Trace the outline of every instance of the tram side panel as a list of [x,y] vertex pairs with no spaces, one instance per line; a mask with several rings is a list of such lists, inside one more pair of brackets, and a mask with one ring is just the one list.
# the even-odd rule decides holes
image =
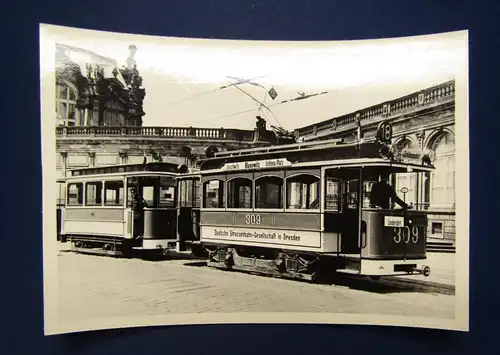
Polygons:
[[78,237],[78,239],[86,239],[83,237],[88,236],[89,241],[96,241],[106,242],[114,238],[122,238],[128,234],[126,219],[122,208],[67,208],[63,210],[61,232],[64,236]]
[[324,240],[321,231],[321,213],[294,213],[290,212],[284,213],[258,212],[208,211],[201,211],[201,242],[207,245],[232,245],[312,252],[318,252],[335,251],[337,247],[337,236],[333,234],[324,235],[329,240]]

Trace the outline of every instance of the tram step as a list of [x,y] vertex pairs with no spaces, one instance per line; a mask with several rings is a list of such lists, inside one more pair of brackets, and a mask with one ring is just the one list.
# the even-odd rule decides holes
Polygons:
[[336,272],[338,273],[354,275],[359,275],[359,271],[351,269],[337,269]]

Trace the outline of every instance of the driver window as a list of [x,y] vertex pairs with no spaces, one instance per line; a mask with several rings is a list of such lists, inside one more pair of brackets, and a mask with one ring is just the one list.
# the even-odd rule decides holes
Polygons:
[[364,181],[363,196],[363,208],[371,208],[370,199],[372,187],[377,181],[373,180],[366,180]]
[[346,185],[345,201],[348,209],[355,209],[357,208],[358,198],[358,180],[356,179],[354,180],[349,180]]
[[341,211],[341,182],[339,178],[335,177],[331,171],[326,171],[325,188],[325,204],[324,209],[330,211]]

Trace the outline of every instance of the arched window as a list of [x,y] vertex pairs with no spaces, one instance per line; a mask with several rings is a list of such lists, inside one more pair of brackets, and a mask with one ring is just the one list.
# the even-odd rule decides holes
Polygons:
[[57,126],[73,126],[81,124],[78,120],[79,117],[77,108],[76,107],[77,94],[76,90],[68,85],[60,83],[56,83],[56,106]]
[[252,185],[252,180],[247,178],[235,178],[228,181],[227,184],[228,195],[227,202],[227,208],[233,208],[252,209],[252,194],[253,190]]
[[320,209],[320,191],[319,189],[320,179],[315,176],[307,174],[301,174],[288,178],[286,187],[287,195],[287,203],[286,205],[287,209]]
[[225,187],[224,181],[216,179],[213,180],[207,181],[203,183],[203,196],[204,194],[203,203],[203,208],[225,208],[225,192],[224,185]]
[[430,175],[430,208],[443,208],[448,209],[454,207],[455,199],[455,143],[453,135],[448,132],[444,132],[437,137],[432,143],[431,148],[435,153],[435,159],[434,163],[435,169]]
[[[397,193],[400,198],[405,200],[405,202],[409,204],[411,203],[415,204],[417,197],[417,178],[416,173],[398,173],[394,175],[396,181],[395,188]],[[400,151],[407,149],[413,149],[414,145],[412,141],[408,139],[404,139],[404,140],[397,144]],[[405,186],[408,190],[407,194],[402,194],[401,190]]]
[[279,209],[283,208],[283,179],[279,177],[269,176],[265,176],[255,180],[255,194],[256,198],[255,203],[255,208],[262,209]]

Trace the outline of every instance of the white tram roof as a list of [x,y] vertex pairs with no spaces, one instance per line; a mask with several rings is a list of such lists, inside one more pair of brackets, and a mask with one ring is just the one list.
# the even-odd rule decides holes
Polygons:
[[58,179],[57,182],[64,182],[65,180],[82,179],[101,177],[135,176],[140,175],[144,176],[153,175],[177,175],[177,164],[162,162],[149,162],[145,164],[124,164],[104,166],[69,169],[65,171],[65,178]]
[[424,163],[423,159],[426,154],[422,151],[416,150],[399,152],[396,157],[384,157],[380,154],[380,150],[385,144],[373,141],[358,143],[344,144],[340,139],[314,142],[289,144],[280,146],[264,147],[217,153],[215,157],[201,160],[201,174],[227,173],[268,169],[277,170],[293,168],[330,167],[346,168],[351,167],[388,167],[392,170],[404,172],[409,171],[421,172],[434,170],[434,168],[428,161]]

